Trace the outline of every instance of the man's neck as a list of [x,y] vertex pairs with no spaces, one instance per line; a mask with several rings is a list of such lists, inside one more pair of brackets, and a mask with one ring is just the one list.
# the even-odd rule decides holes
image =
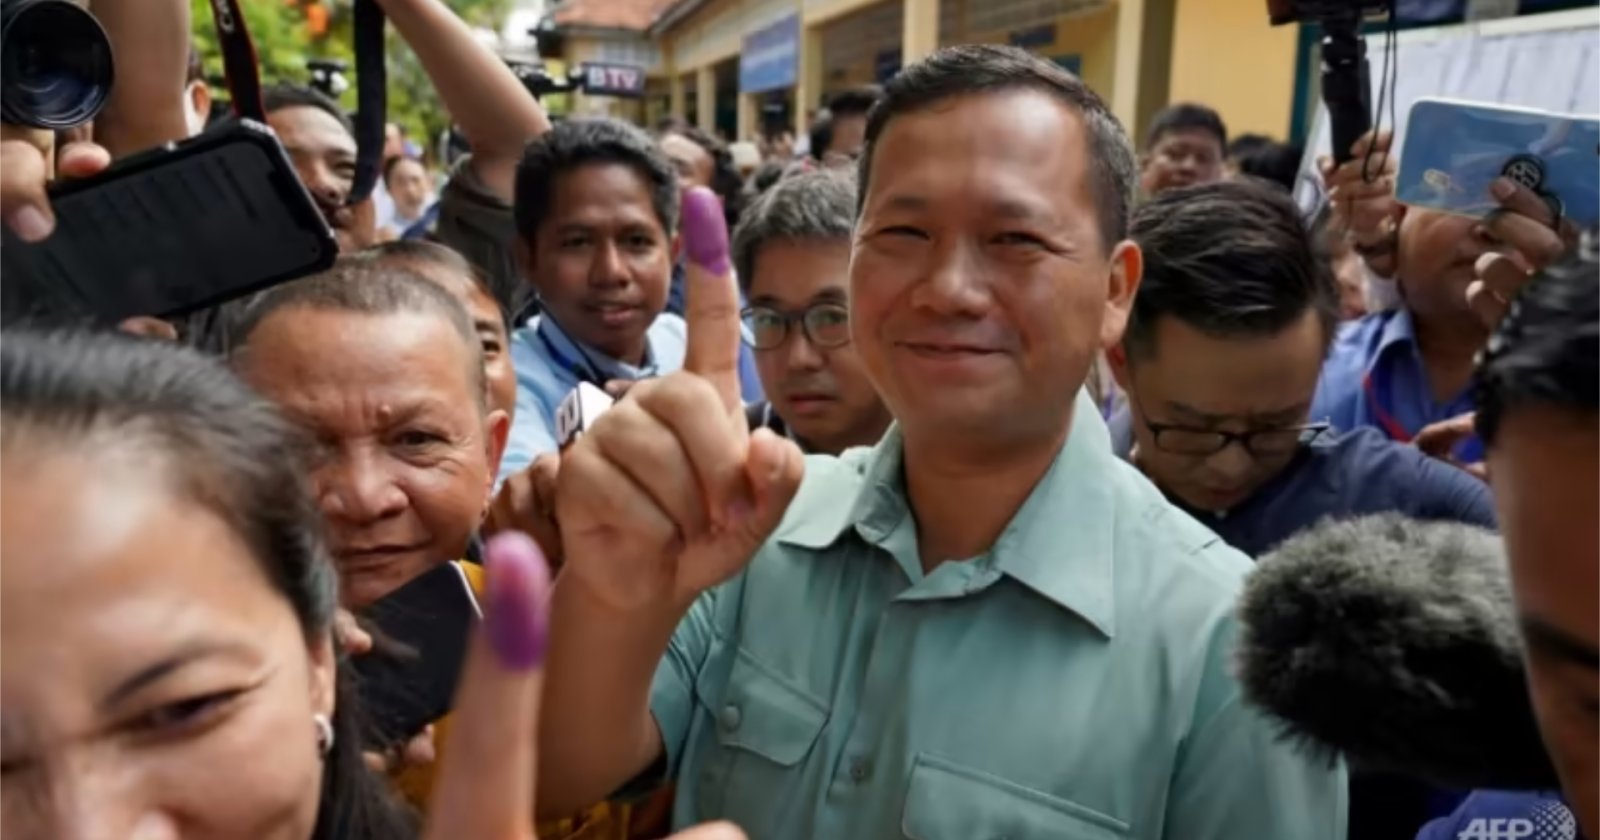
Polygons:
[[1488,336],[1483,327],[1475,322],[1458,321],[1442,318],[1421,318],[1414,311],[1412,315],[1418,350],[1428,377],[1429,386],[1435,402],[1444,403],[1454,400],[1470,382],[1476,356],[1486,343]]
[[930,441],[917,446],[908,437],[905,442],[904,465],[907,496],[916,521],[920,561],[926,574],[945,561],[969,559],[989,551],[1053,463],[1065,441],[1071,418],[1056,435],[1028,443],[981,449],[954,447],[947,441]]

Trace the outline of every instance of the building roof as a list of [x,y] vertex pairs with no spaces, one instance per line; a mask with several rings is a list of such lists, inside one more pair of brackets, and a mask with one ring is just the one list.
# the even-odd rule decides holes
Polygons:
[[648,29],[661,13],[674,4],[675,0],[565,0],[553,11],[552,18],[558,28],[620,29],[642,32]]

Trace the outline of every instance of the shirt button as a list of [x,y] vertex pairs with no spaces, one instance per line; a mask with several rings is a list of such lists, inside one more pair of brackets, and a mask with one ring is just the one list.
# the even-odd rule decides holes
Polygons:
[[870,776],[871,768],[870,762],[865,759],[856,759],[850,765],[849,772],[851,779],[856,782],[863,782]]
[[742,718],[740,710],[737,705],[731,704],[727,704],[720,712],[718,720],[720,726],[725,730],[731,731],[736,730],[739,726]]

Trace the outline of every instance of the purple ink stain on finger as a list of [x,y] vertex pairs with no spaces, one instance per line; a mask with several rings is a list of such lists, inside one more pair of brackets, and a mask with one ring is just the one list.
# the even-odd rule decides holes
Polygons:
[[717,276],[725,276],[730,270],[728,233],[721,203],[715,193],[704,187],[692,187],[684,193],[682,201],[682,225],[685,253],[690,262]]
[[534,541],[522,533],[508,532],[493,537],[487,544],[485,564],[488,576],[488,593],[485,626],[489,641],[503,665],[513,671],[525,671],[539,666],[543,662],[548,640],[548,607],[550,584],[548,565],[542,552]]

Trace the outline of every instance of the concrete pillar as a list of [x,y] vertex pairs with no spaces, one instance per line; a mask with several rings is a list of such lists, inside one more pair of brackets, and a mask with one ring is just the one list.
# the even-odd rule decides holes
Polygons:
[[757,132],[761,94],[740,92],[738,96],[737,111],[737,131],[733,141],[747,140]]
[[715,134],[716,94],[716,80],[713,66],[707,63],[696,70],[696,91],[697,113],[695,121],[699,128],[709,133]]
[[1167,104],[1170,76],[1175,7],[1173,0],[1118,0],[1115,33],[1115,71],[1112,84],[1111,107],[1137,144],[1153,114]]
[[669,112],[675,119],[686,119],[686,98],[685,87],[682,74],[678,73],[674,67],[669,78],[670,102]]
[[797,138],[809,131],[807,113],[817,106],[824,84],[822,38],[822,26],[805,26],[802,31],[794,108],[794,129]]
[[939,20],[939,0],[903,0],[902,66],[909,65],[926,57],[937,49],[939,42],[938,24]]

